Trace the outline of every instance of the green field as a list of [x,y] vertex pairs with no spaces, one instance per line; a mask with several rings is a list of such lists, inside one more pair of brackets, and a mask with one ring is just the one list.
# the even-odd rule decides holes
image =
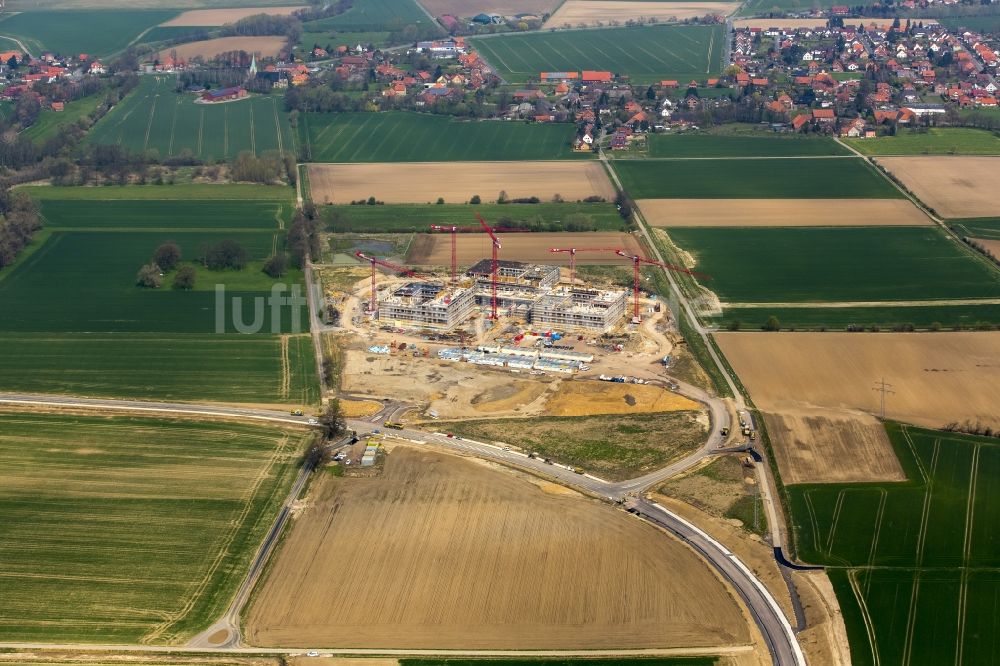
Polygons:
[[139,87],[98,122],[88,136],[87,141],[92,144],[120,145],[134,152],[155,151],[162,158],[188,152],[195,157],[204,160],[233,158],[243,150],[260,154],[269,150],[294,151],[293,136],[279,95],[254,95],[247,99],[229,103],[206,105],[193,103],[197,96],[186,93],[174,93],[173,78],[143,76]]
[[875,325],[881,330],[891,330],[895,327],[910,325],[919,329],[930,329],[935,323],[941,325],[942,330],[958,327],[975,328],[981,324],[1000,325],[1000,305],[950,305],[945,303],[935,306],[894,306],[887,304],[871,307],[849,307],[841,308],[801,306],[791,307],[725,308],[723,314],[712,320],[725,329],[734,321],[739,322],[739,330],[760,330],[772,315],[776,317],[782,328],[800,330],[843,330],[851,326],[869,329]]
[[327,30],[359,32],[399,31],[410,25],[421,27],[437,27],[431,17],[412,0],[364,0],[364,2],[357,2],[347,11],[341,14],[303,24],[303,30],[314,32]]
[[172,40],[182,38],[186,40],[192,41],[203,35],[207,31],[218,30],[217,26],[202,26],[198,27],[194,26],[157,26],[142,35],[141,43],[146,44],[153,44],[161,41]]
[[664,25],[590,30],[573,30],[511,35],[470,39],[471,43],[507,83],[519,83],[538,78],[541,72],[596,70],[610,71],[618,75],[629,75],[633,83],[642,84],[656,83],[664,79],[702,80],[722,70],[721,62],[726,36],[723,26],[688,26]]
[[889,436],[909,480],[898,483],[799,485],[786,487],[798,555],[807,562],[826,565],[844,613],[855,664],[1000,664],[1000,621],[996,612],[1000,591],[1000,537],[995,530],[1000,515],[1000,441],[918,429],[888,423]]
[[650,157],[751,157],[849,155],[848,151],[831,139],[826,138],[774,137],[698,134],[650,134],[648,140],[648,148]]
[[312,49],[315,44],[323,48],[330,46],[334,48],[341,45],[353,47],[359,45],[366,46],[371,44],[377,47],[382,47],[388,45],[390,33],[385,31],[369,31],[351,32],[329,29],[312,29],[313,23],[306,23],[298,44],[297,49],[307,60]]
[[90,115],[105,98],[104,93],[99,93],[66,103],[63,111],[59,112],[48,110],[42,111],[34,124],[24,130],[23,136],[31,139],[40,144],[57,135],[63,128],[76,123],[81,119]]
[[110,643],[169,642],[190,637],[224,612],[288,490],[300,460],[306,435],[287,432],[272,426],[143,418],[6,413],[0,431],[0,456],[4,461],[0,485],[0,562],[0,580],[4,601],[0,611],[0,641]]
[[[308,315],[304,307],[293,322],[293,307],[282,307],[273,321],[268,308],[257,335],[235,334],[234,309],[246,326],[255,320],[255,300],[263,304],[276,284],[285,296],[292,285],[302,283],[301,271],[292,270],[276,281],[260,271],[262,261],[284,243],[284,231],[292,211],[287,188],[261,188],[282,199],[237,201],[224,199],[180,201],[150,197],[157,189],[134,188],[141,200],[52,199],[65,188],[28,188],[39,197],[46,234],[29,255],[0,277],[0,340],[0,389],[95,395],[266,403],[312,403],[319,397],[312,352],[307,335],[278,335],[308,331]],[[152,290],[135,287],[135,275],[159,244],[174,240],[181,248],[184,260],[197,268],[196,289],[182,292],[170,288],[172,274],[166,275],[163,288]],[[244,271],[210,271],[195,261],[203,245],[224,239],[238,240],[248,251],[251,261]],[[74,193],[107,191],[125,196],[131,188],[75,188]],[[221,186],[160,186],[163,193]],[[216,284],[226,288],[222,311],[217,306]]]
[[82,53],[105,57],[122,51],[145,31],[176,16],[177,10],[152,10],[114,9],[116,10],[27,11],[5,17],[0,23],[0,36],[17,37],[37,57],[43,50],[67,56],[75,56]]
[[985,130],[965,128],[929,128],[923,131],[900,130],[896,136],[888,136],[871,139],[844,139],[846,143],[865,155],[909,155],[932,154],[995,155],[1000,155],[1000,134]]
[[697,270],[713,277],[703,283],[725,302],[739,303],[921,300],[1000,297],[1000,273],[965,251],[938,229],[931,227],[785,227],[781,228],[679,228],[670,230],[670,236],[676,244],[694,256]]
[[938,18],[938,22],[954,30],[963,29],[996,33],[1000,31],[1000,15],[993,15],[989,16],[962,17],[952,18]]
[[966,236],[974,238],[990,240],[1000,240],[1000,218],[969,218],[963,219],[951,220],[949,223],[952,229],[961,236]]
[[899,198],[903,195],[861,158],[814,158],[766,159],[738,158],[714,160],[617,160],[612,164],[626,190],[634,199],[657,198]]
[[761,16],[766,16],[770,13],[781,15],[786,12],[803,13],[807,14],[819,8],[827,8],[839,4],[834,0],[747,0],[735,14],[740,17]]
[[560,225],[576,220],[589,222],[599,231],[617,231],[626,229],[625,223],[612,203],[542,203],[536,204],[430,205],[338,206],[323,206],[319,209],[331,232],[389,232],[402,233],[427,232],[430,225],[478,226],[475,216],[478,212],[493,224],[503,226],[539,225],[539,230],[548,230],[545,225],[551,225],[552,230],[561,230]]
[[575,126],[568,123],[559,124],[488,121],[459,121],[436,115],[401,112],[379,113],[308,113],[299,118],[299,139],[314,162],[392,162],[495,161],[568,158],[587,156],[572,151],[571,143],[576,134]]
[[[264,201],[279,204],[289,204],[285,208],[290,211],[293,204],[294,189],[282,186],[265,186],[257,184],[177,184],[168,186],[144,185],[81,187],[73,186],[62,187],[56,186],[23,186],[22,190],[38,201],[108,201],[115,200],[160,201],[193,200],[204,201]],[[69,223],[68,219],[60,223]]]

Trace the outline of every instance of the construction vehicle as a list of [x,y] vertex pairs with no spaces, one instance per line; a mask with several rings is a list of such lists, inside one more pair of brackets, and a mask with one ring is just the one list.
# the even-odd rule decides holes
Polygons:
[[756,432],[753,430],[751,430],[749,434],[749,438],[752,442],[753,441],[756,439]]
[[577,474],[583,475],[586,471],[581,467],[576,467],[572,470]]
[[750,436],[752,431],[751,430],[748,426],[744,426],[742,429],[742,433],[743,435],[748,437]]
[[398,422],[386,421],[383,423],[383,427],[388,429],[401,430],[404,428],[404,424]]
[[723,427],[720,432],[720,434],[724,437],[728,436],[731,430],[727,427]]
[[295,409],[290,412],[290,415],[295,416],[302,416],[303,414],[303,410],[299,409]]

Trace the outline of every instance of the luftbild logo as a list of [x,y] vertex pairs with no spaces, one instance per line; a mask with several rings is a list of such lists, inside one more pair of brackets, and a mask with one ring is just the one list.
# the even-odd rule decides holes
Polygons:
[[[288,285],[283,283],[275,283],[271,288],[271,295],[250,297],[238,296],[227,297],[225,284],[215,284],[215,332],[222,335],[231,329],[226,324],[231,321],[232,329],[241,334],[256,334],[264,332],[266,316],[269,310],[270,333],[277,334],[284,332],[302,333],[302,309],[308,304],[301,291],[301,284]],[[251,323],[246,323],[244,319],[246,312],[244,300],[252,297],[253,305],[253,315]],[[283,331],[282,322],[284,312],[289,312],[290,330]]]

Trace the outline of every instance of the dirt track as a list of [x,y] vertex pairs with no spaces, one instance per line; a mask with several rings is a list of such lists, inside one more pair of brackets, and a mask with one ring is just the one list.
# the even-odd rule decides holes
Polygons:
[[581,24],[591,25],[606,24],[610,21],[626,22],[624,21],[656,18],[660,21],[685,19],[704,16],[710,14],[728,16],[739,6],[739,2],[653,2],[622,0],[566,0],[542,27],[544,29],[565,27],[566,23],[573,27],[577,27]]
[[[549,253],[552,247],[567,248],[577,247],[622,248],[630,253],[644,254],[635,236],[618,232],[557,232],[515,233],[499,234],[501,242],[500,259],[569,266],[569,253]],[[423,234],[415,236],[406,258],[407,265],[444,266],[450,264],[451,240],[449,234]],[[457,234],[457,261],[459,265],[469,266],[480,260],[491,256],[492,246],[487,233]],[[617,255],[612,252],[577,253],[577,265],[631,265],[631,260]]]
[[342,204],[373,197],[387,203],[433,203],[440,197],[449,203],[465,203],[474,195],[479,194],[484,202],[496,200],[502,190],[511,198],[539,197],[543,201],[551,200],[557,193],[570,202],[592,196],[601,196],[610,201],[616,195],[600,162],[585,160],[561,161],[412,163],[310,164],[308,168],[311,195],[315,202]]
[[159,53],[158,57],[162,59],[174,51],[179,59],[188,60],[199,56],[208,59],[220,54],[232,51],[244,51],[248,53],[256,53],[269,57],[277,56],[285,44],[285,38],[277,36],[261,36],[241,37],[226,37],[187,43],[174,46]]
[[716,335],[718,343],[759,407],[767,412],[814,407],[843,410],[859,410],[875,415],[879,409],[879,394],[872,390],[875,382],[883,376],[896,393],[886,397],[887,418],[936,428],[953,421],[977,420],[998,427],[1000,422],[1000,336],[991,332],[934,333],[720,333]]
[[404,447],[392,448],[381,477],[370,479],[321,478],[283,546],[245,621],[246,639],[256,645],[410,648],[569,648],[580,649],[734,645],[751,641],[747,622],[728,589],[684,545],[610,507],[485,463]]
[[1000,171],[1000,157],[913,156],[909,157],[881,157],[875,161],[886,168],[920,199],[940,216],[946,218],[987,217],[1000,215],[1000,199],[997,195],[996,188]]
[[307,7],[304,5],[297,6],[269,7],[255,7],[220,9],[206,9],[185,11],[178,16],[162,24],[163,27],[198,27],[219,26],[234,22],[249,16],[260,14],[277,15],[289,15],[295,11]]
[[845,200],[745,199],[717,200],[695,199],[650,199],[637,202],[649,225],[660,227],[755,227],[820,226],[838,227],[853,226],[907,226],[932,224],[931,220],[909,201],[904,199],[862,199],[845,204]]

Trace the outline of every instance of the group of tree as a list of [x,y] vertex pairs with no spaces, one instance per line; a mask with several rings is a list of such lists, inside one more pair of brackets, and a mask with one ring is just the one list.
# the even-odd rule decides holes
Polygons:
[[231,167],[231,176],[233,181],[251,182],[263,184],[273,184],[285,179],[292,185],[296,183],[297,175],[295,159],[293,155],[275,150],[264,151],[258,158],[253,152],[247,151],[240,152],[233,161]]
[[30,243],[33,236],[42,225],[36,204],[29,196],[23,193],[6,190],[0,192],[0,270],[12,264],[19,252]]
[[164,273],[168,273],[177,268],[172,285],[174,289],[189,290],[194,288],[196,280],[196,269],[190,265],[180,265],[182,254],[180,247],[174,241],[168,241],[157,247],[150,261],[139,269],[136,278],[136,284],[141,287],[154,289],[163,286]]
[[291,256],[291,264],[297,268],[304,268],[310,260],[317,260],[321,255],[320,223],[315,205],[308,201],[295,213],[287,235],[286,245]]
[[204,266],[210,270],[216,271],[229,270],[244,270],[249,260],[249,254],[245,247],[233,239],[225,239],[216,243],[202,247],[201,260]]

